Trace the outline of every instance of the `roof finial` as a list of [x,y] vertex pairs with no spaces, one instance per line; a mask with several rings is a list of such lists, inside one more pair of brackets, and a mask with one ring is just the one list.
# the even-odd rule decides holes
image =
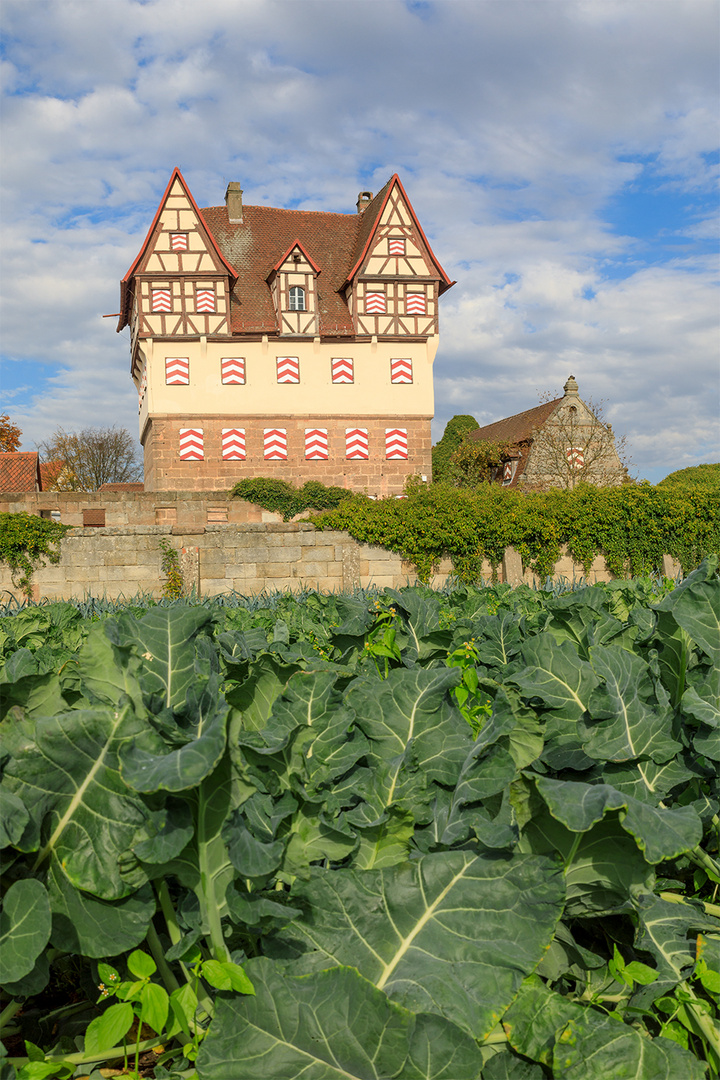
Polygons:
[[577,396],[579,392],[577,383],[574,376],[570,375],[563,388],[566,396],[572,395]]

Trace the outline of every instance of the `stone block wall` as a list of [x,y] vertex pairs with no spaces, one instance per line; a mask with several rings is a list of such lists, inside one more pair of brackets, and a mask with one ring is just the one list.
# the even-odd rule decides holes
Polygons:
[[236,524],[281,522],[282,516],[242,500],[229,498],[226,490],[211,494],[207,492],[122,492],[101,490],[94,492],[62,492],[0,493],[0,512],[22,512],[55,519],[71,526],[96,525],[102,511],[105,526],[112,527],[136,525],[193,528],[225,523]]
[[[317,480],[326,485],[343,487],[377,496],[402,494],[407,476],[418,474],[431,479],[431,441],[430,418],[337,416],[330,418],[318,415],[241,417],[234,415],[197,416],[190,413],[184,416],[152,415],[143,434],[146,491],[152,491],[162,481],[163,489],[171,491],[197,491],[226,490],[240,479],[262,476],[276,476],[299,486],[308,480]],[[244,427],[247,459],[226,461],[222,459],[222,428]],[[204,460],[181,460],[179,454],[180,428],[199,428],[203,430]],[[264,428],[285,428],[287,435],[287,460],[264,460],[263,436]],[[362,427],[368,429],[369,455],[367,460],[346,458],[345,432],[348,427]],[[305,428],[326,428],[328,433],[328,460],[305,459]],[[385,430],[394,427],[406,428],[408,440],[408,459],[387,460],[385,456]]]
[[[178,550],[186,587],[203,596],[235,591],[245,595],[308,588],[330,591],[350,590],[357,586],[400,587],[418,580],[411,565],[384,548],[361,544],[342,531],[318,531],[310,524],[302,521],[286,523],[208,524],[201,526],[136,525],[71,530],[60,543],[61,563],[37,570],[33,579],[33,598],[59,599],[84,596],[131,597],[143,592],[160,597],[163,583],[160,541],[164,537]],[[518,554],[508,549],[499,571],[499,579],[515,585],[521,581],[533,584],[533,574],[523,569]],[[582,569],[565,554],[556,567],[556,576],[571,580],[583,577]],[[21,598],[5,565],[0,563],[0,590]],[[442,586],[453,571],[449,560],[443,560],[430,584]],[[600,581],[612,579],[601,557],[594,564],[589,580]],[[482,568],[483,580],[491,581],[492,569],[487,562]]]

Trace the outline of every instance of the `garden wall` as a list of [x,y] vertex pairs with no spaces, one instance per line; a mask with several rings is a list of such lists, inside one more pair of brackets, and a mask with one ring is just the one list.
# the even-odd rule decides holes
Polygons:
[[[37,570],[32,578],[34,599],[93,596],[130,597],[143,591],[160,597],[163,583],[160,540],[165,537],[179,553],[185,585],[205,595],[235,590],[246,595],[264,591],[309,588],[332,591],[348,590],[358,586],[399,587],[417,580],[411,565],[387,550],[358,543],[346,533],[337,531],[321,532],[303,521],[290,523],[211,524],[194,526],[140,525],[70,530],[60,544],[61,562]],[[519,556],[509,547],[499,570],[500,581],[534,583],[531,572],[523,573]],[[582,568],[565,555],[555,567],[555,576],[576,579],[583,577]],[[4,564],[0,564],[0,590],[20,597]],[[600,581],[612,578],[600,557],[593,564],[589,580]],[[445,560],[430,584],[443,585],[451,571],[450,560]],[[483,565],[483,577],[489,580],[492,572],[488,563]],[[666,573],[677,572],[668,562]]]

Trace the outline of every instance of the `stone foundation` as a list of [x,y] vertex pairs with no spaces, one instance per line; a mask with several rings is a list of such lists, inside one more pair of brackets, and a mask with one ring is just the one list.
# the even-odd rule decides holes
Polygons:
[[[143,436],[146,491],[213,491],[227,490],[243,478],[275,476],[298,486],[309,480],[316,480],[328,486],[339,486],[377,496],[402,495],[407,476],[418,474],[431,479],[431,442],[430,418],[334,416],[256,416],[245,418],[234,415],[216,416],[154,416],[147,423]],[[179,446],[180,428],[203,428],[204,460],[180,460]],[[246,460],[222,460],[222,428],[245,428]],[[350,427],[362,427],[368,430],[369,460],[346,459],[345,431]],[[287,460],[264,460],[264,428],[284,428],[287,433]],[[326,428],[328,433],[328,460],[305,459],[305,428]],[[394,427],[406,428],[408,438],[408,459],[385,459],[385,430]]]

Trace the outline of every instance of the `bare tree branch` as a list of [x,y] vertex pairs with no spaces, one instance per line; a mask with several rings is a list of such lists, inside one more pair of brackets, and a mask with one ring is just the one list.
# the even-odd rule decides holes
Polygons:
[[68,433],[59,427],[48,440],[38,446],[43,462],[57,461],[62,462],[63,466],[53,486],[57,490],[95,491],[105,483],[124,483],[142,480],[142,464],[137,443],[126,428],[113,427],[107,428],[86,428],[76,433]]

